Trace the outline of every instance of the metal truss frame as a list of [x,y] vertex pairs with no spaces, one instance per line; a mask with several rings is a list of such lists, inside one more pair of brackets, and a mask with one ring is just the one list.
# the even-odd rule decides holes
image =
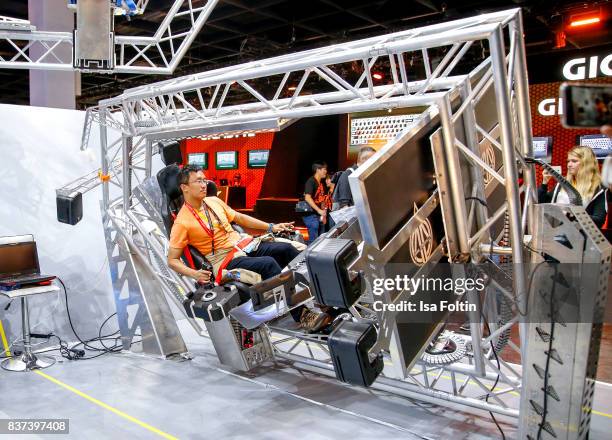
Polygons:
[[[215,7],[219,0],[175,0],[153,37],[123,36],[115,36],[115,69],[106,73],[158,74],[169,75],[173,73]],[[0,68],[70,71],[74,70],[72,60],[73,35],[69,32],[55,32],[39,31],[27,21],[0,17],[0,42],[5,42],[15,50],[12,55],[0,57]],[[184,17],[188,17],[190,26],[186,29],[177,29],[177,22]],[[139,0],[138,6],[144,8],[149,0]],[[161,59],[161,63],[152,62],[153,55]]]
[[[431,196],[442,206],[449,256],[456,262],[479,262],[491,254],[511,256],[514,269],[523,263],[523,237],[533,223],[531,206],[536,188],[533,168],[525,164],[524,156],[532,156],[531,132],[523,28],[520,9],[514,9],[269,59],[170,80],[129,90],[118,97],[101,101],[97,107],[90,109],[86,124],[100,123],[103,188],[103,210],[130,248],[123,252],[136,252],[155,267],[155,278],[177,305],[192,286],[191,281],[163,268],[167,241],[152,224],[162,231],[161,222],[139,194],[138,186],[151,176],[153,140],[178,138],[254,129],[256,123],[360,111],[422,106],[435,110],[441,121],[436,168],[441,185],[449,189]],[[490,298],[468,295],[469,302],[476,303],[492,329],[486,337],[480,313],[470,315],[470,335],[464,338],[471,347],[466,361],[436,367],[419,362],[408,371],[393,351],[395,334],[391,330],[380,348],[387,352],[386,362],[392,364],[372,386],[413,398],[443,404],[450,402],[515,417],[520,416],[516,395],[521,389],[521,367],[507,361],[499,354],[499,369],[491,346],[512,326],[520,326],[521,343],[507,342],[509,349],[524,355],[527,328],[519,323],[518,313],[525,309],[526,274],[516,269],[508,278],[512,287],[500,284],[495,287],[513,304],[513,318],[500,326]],[[322,374],[334,375],[324,338],[283,332],[270,325],[276,354]],[[468,74],[452,74],[474,44],[488,44],[489,55]],[[487,128],[476,119],[475,107],[492,87],[495,97],[495,128]],[[495,213],[488,213],[471,198],[486,200],[493,188],[502,185],[506,201]],[[374,63],[382,57],[389,58],[391,84],[376,86],[372,76]],[[506,215],[510,240],[504,247],[498,244],[499,237],[489,237],[489,227]],[[404,243],[423,213],[418,211],[399,233],[392,247]],[[362,67],[356,80],[342,77],[339,65],[355,62]],[[481,150],[486,142],[500,153],[502,164],[491,164]],[[424,72],[411,72],[408,60],[416,52],[426,60]],[[237,103],[231,100],[232,87],[240,87],[249,93],[250,101]],[[309,91],[309,80],[315,76],[331,89],[316,94]],[[274,91],[258,91],[251,80],[269,77]],[[446,46],[448,52],[435,64],[429,58],[429,49]],[[107,143],[107,129],[120,130],[121,142]],[[464,190],[462,171],[467,163],[471,188]],[[367,301],[353,307],[353,314],[369,313]],[[91,177],[64,188],[94,185]],[[523,169],[524,187],[518,185],[517,162]],[[365,249],[376,258],[393,251]],[[197,320],[189,320],[200,334],[204,331]],[[460,125],[465,135],[462,141],[454,134]],[[116,186],[122,193],[111,198],[111,185]],[[520,193],[526,194],[524,207],[520,202]],[[494,381],[500,386],[491,390]]]
[[[443,95],[434,93],[451,88],[465,77],[449,75],[475,41],[484,39],[498,27],[508,15],[502,12],[341,44],[282,56],[169,80],[129,90],[117,97],[100,101],[99,108],[106,107],[111,113],[106,123],[122,125],[124,134],[135,136],[187,128],[248,122],[266,119],[290,119],[320,115],[393,108],[415,105],[430,105]],[[391,66],[392,84],[377,87],[371,73],[374,65],[381,57],[387,57]],[[337,67],[353,63],[360,63],[362,72],[358,80],[352,83],[338,73]],[[418,73],[410,71],[409,64],[410,55],[421,54],[426,61],[421,81],[410,80]],[[448,52],[438,65],[433,67],[427,50],[435,47],[447,47]],[[243,89],[249,96],[248,102],[237,105],[230,102],[233,87]],[[330,92],[313,94],[307,87],[309,80],[324,81]],[[275,91],[268,93],[257,89],[252,80],[266,77],[274,87]]]

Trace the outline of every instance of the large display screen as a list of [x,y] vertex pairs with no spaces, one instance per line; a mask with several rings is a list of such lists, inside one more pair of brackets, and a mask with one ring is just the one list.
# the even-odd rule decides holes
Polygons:
[[248,168],[262,168],[266,167],[268,161],[269,155],[269,150],[248,150]]
[[216,152],[216,169],[222,170],[227,169],[238,169],[238,151],[223,151],[221,152]]
[[592,135],[583,135],[579,137],[579,145],[584,146],[590,147],[593,151],[595,155],[598,159],[604,159],[610,154],[612,154],[612,139],[602,134],[594,134]]
[[198,166],[204,169],[208,169],[208,153],[189,153],[188,156],[188,164]]

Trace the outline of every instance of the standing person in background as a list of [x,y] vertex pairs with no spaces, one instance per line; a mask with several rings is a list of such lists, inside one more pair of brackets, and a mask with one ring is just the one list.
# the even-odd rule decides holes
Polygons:
[[365,146],[360,149],[358,154],[357,163],[339,174],[332,197],[333,201],[333,205],[332,210],[335,211],[343,208],[347,206],[353,206],[354,202],[351,190],[349,185],[348,178],[350,174],[369,159],[369,158],[376,153],[375,149],[369,146]]
[[[607,211],[607,188],[602,187],[600,174],[597,160],[591,148],[582,146],[576,146],[568,153],[567,160],[567,166],[568,172],[566,178],[581,195],[584,208],[596,225],[601,229],[606,219]],[[547,184],[551,176],[545,172],[543,176],[543,180],[538,192],[539,203],[550,203],[569,204],[570,200],[565,190],[558,183],[555,187],[552,192],[547,192]]]
[[309,236],[308,244],[312,243],[318,236],[326,231],[329,225],[328,218],[328,211],[331,207],[331,195],[334,187],[327,174],[327,163],[318,161],[313,163],[312,168],[313,175],[306,181],[304,193],[304,199],[310,206],[313,209],[314,213],[304,216],[303,220],[308,230]]

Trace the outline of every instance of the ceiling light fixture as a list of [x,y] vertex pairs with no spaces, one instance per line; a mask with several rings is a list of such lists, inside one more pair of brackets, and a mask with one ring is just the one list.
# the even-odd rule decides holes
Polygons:
[[571,21],[569,27],[573,28],[590,25],[594,24],[599,23],[601,22],[601,18],[598,16],[594,17],[587,17],[574,20]]

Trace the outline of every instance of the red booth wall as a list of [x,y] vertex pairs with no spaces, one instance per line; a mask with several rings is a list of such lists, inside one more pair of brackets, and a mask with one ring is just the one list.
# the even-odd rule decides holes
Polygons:
[[[227,179],[230,185],[232,184],[234,177],[238,172],[241,176],[241,185],[246,187],[246,207],[250,209],[253,207],[259,195],[264,177],[266,172],[266,168],[248,168],[247,164],[248,158],[247,150],[270,150],[275,133],[260,133],[252,137],[239,137],[226,139],[210,140],[190,139],[181,142],[181,148],[185,164],[189,153],[208,152],[208,169],[205,171],[207,178],[214,180],[219,185],[219,179]],[[215,153],[220,151],[238,151],[238,169],[232,170],[216,170]]]

